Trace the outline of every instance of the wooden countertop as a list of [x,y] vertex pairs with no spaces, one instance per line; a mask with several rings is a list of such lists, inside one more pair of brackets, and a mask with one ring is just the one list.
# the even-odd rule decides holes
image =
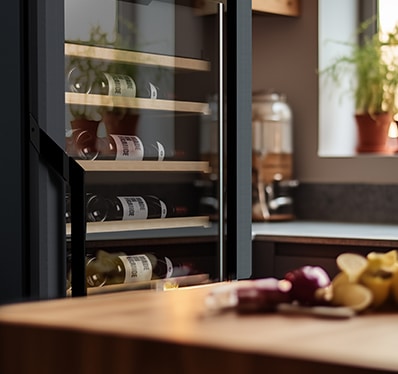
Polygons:
[[221,314],[209,314],[205,307],[204,298],[215,284],[162,292],[148,291],[125,292],[78,298],[0,306],[0,374],[26,373],[56,374],[69,373],[77,374],[174,373],[188,374],[205,373],[303,373],[307,374],[348,373],[361,373],[398,371],[398,313],[369,314],[342,320],[324,319],[307,316],[274,314],[252,315],[240,315],[232,311]]

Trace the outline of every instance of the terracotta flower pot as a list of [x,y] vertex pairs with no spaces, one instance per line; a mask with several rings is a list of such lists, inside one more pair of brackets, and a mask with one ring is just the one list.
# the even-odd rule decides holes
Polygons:
[[122,110],[118,109],[120,110],[106,111],[102,113],[102,118],[107,130],[107,134],[128,135],[135,135],[139,116],[138,114],[128,110]]
[[91,120],[83,118],[78,118],[71,121],[71,126],[72,130],[84,130],[88,131],[93,134],[94,137],[96,134],[98,125],[100,121],[95,120]]
[[371,115],[367,113],[365,114],[359,114],[355,115],[357,125],[358,141],[356,151],[359,153],[389,153],[387,139],[388,141],[388,133],[390,125],[393,119],[392,114],[388,113],[375,114]]

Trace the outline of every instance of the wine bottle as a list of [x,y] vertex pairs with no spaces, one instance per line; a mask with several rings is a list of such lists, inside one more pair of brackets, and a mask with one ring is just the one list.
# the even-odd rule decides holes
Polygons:
[[99,73],[93,83],[91,89],[89,93],[93,94],[97,94],[113,96],[119,96],[136,97],[136,86],[134,80],[130,76],[122,74]]
[[[184,206],[173,206],[165,202],[154,196],[127,196],[105,197],[98,194],[86,193],[86,222],[96,222],[122,220],[132,220],[187,216],[188,208]],[[71,223],[70,198],[70,194],[66,194],[66,207],[65,218],[67,223]]]
[[88,222],[102,222],[107,218],[108,210],[107,206],[106,201],[101,195],[88,193],[86,196],[86,218]]
[[[105,199],[101,195],[90,193],[86,193],[86,222],[101,222],[105,220],[107,216],[107,205]],[[71,223],[71,197],[70,193],[66,193],[66,210],[65,215],[66,223]]]
[[176,265],[170,258],[157,256],[151,253],[138,254],[132,255],[127,255],[123,253],[109,253],[100,249],[95,257],[89,260],[86,264],[86,279],[87,287],[97,287],[105,285],[145,281],[156,279],[170,278],[177,275],[180,276],[187,275],[192,271],[190,265]]
[[89,130],[75,129],[71,130],[67,130],[65,135],[66,139],[65,143],[66,153],[70,156],[76,159],[87,160],[93,160],[97,158],[98,154],[96,147],[96,137]]
[[187,208],[183,206],[179,207],[174,207],[166,203],[155,196],[146,195],[144,196],[122,196],[110,197],[106,199],[107,207],[107,215],[106,220],[132,220],[147,219],[162,218],[186,215]]
[[105,125],[102,121],[98,126],[96,147],[99,153],[98,155],[98,159],[120,160],[152,160],[163,161],[165,156],[165,147],[158,141],[152,144],[144,144],[142,140],[138,136],[132,135],[125,135],[107,134]]
[[162,96],[159,87],[150,82],[146,81],[138,86],[137,89],[137,97],[143,98],[158,99],[162,98]]
[[69,72],[67,76],[66,82],[66,90],[71,92],[78,93],[89,93],[91,88],[91,84],[89,74],[82,69],[81,70],[78,66],[74,66]]
[[134,80],[129,75],[121,74],[112,74],[105,72],[98,72],[91,70],[86,73],[84,72],[76,66],[71,69],[68,75],[68,79],[69,91],[78,93],[95,94],[114,96],[119,96],[136,97],[136,85]]

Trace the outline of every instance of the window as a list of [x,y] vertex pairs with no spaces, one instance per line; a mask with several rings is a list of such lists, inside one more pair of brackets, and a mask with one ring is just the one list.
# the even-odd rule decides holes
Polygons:
[[[378,0],[378,13],[379,25],[380,31],[384,34],[388,33],[394,29],[398,22],[398,14],[396,11],[396,1],[392,0]],[[398,131],[397,124],[395,121],[390,128],[389,137],[390,137],[390,141],[398,146]],[[398,58],[398,46],[392,53],[395,58]],[[398,120],[398,114],[395,115],[395,120]]]
[[[362,0],[358,2],[343,0],[323,0],[319,2],[319,69],[321,70],[330,64],[334,56],[346,54],[349,47],[335,41],[351,43],[356,41],[356,33],[358,26],[358,21],[367,20],[378,11],[378,25],[382,31],[387,32],[393,28],[398,20],[398,15],[396,11],[396,0]],[[354,100],[349,90],[350,78],[347,74],[344,85],[338,85],[321,77],[319,83],[319,140],[318,153],[320,157],[358,157],[355,151],[356,141],[356,128],[353,114],[355,111]],[[393,122],[390,129],[390,142],[393,144],[397,143],[397,125]],[[339,27],[335,27],[337,18]],[[375,25],[373,32],[377,30]]]

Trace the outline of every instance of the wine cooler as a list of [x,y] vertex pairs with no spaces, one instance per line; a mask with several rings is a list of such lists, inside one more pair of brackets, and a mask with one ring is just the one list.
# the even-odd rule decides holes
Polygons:
[[21,2],[23,24],[21,47],[26,49],[22,76],[26,75],[26,105],[22,122],[29,122],[30,133],[26,135],[26,177],[29,181],[26,208],[28,224],[25,233],[31,244],[21,256],[26,263],[20,270],[26,289],[20,294],[29,298],[46,298],[83,295],[117,290],[185,286],[223,280],[249,278],[251,270],[251,3],[246,1],[182,0],[38,0],[26,4]]

